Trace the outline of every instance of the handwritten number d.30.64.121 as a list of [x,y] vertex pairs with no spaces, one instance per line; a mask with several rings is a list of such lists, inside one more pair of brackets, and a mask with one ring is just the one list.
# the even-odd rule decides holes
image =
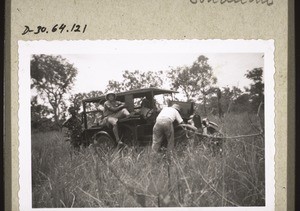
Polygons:
[[30,33],[36,34],[49,33],[63,33],[74,32],[78,32],[85,33],[85,32],[87,28],[87,24],[83,25],[84,26],[77,24],[69,25],[69,26],[65,24],[56,24],[53,26],[49,27],[50,31],[46,26],[40,26],[34,27],[32,28],[26,25],[24,31],[22,32],[22,36],[23,35]]

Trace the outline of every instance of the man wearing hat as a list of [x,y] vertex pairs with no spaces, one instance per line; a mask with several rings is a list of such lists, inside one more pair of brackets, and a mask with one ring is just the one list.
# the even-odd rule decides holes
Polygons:
[[78,150],[81,142],[82,142],[82,136],[81,138],[82,128],[82,124],[81,120],[77,117],[75,107],[71,106],[70,106],[68,110],[68,111],[71,115],[71,117],[67,120],[64,122],[62,126],[68,129],[68,134],[70,142],[74,148]]
[[117,124],[119,118],[120,119],[125,118],[130,116],[130,114],[128,110],[126,109],[125,104],[125,103],[118,101],[116,101],[116,94],[114,93],[107,93],[105,97],[107,101],[104,104],[104,117],[106,120],[106,122],[113,126],[113,132],[118,143],[118,144],[122,144],[122,142],[120,141]]
[[157,152],[158,152],[164,137],[167,139],[168,147],[168,151],[172,150],[174,146],[174,133],[173,122],[176,121],[180,124],[182,124],[183,120],[180,114],[180,110],[181,110],[180,106],[178,104],[174,104],[170,107],[167,107],[163,108],[159,114],[156,119],[156,122],[153,128],[153,136],[152,151]]

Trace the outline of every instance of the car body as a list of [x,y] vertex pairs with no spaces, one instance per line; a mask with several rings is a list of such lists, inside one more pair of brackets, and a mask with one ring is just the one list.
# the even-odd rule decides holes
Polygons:
[[[152,132],[156,117],[161,110],[161,106],[157,104],[155,97],[160,96],[168,96],[168,107],[175,103],[179,104],[182,109],[181,115],[186,122],[194,111],[194,102],[182,102],[173,100],[174,95],[177,91],[155,88],[145,88],[143,89],[133,90],[117,93],[116,94],[116,100],[119,101],[124,102],[129,112],[133,114],[129,118],[121,119],[118,122],[119,135],[121,139],[126,145],[133,146],[142,146],[152,143]],[[82,136],[84,144],[88,145],[92,143],[104,145],[104,147],[111,147],[117,144],[111,126],[105,124],[101,124],[101,120],[103,115],[104,104],[106,100],[104,95],[101,96],[82,100],[83,107],[82,118],[84,128]],[[147,118],[141,114],[141,106],[144,99],[147,99],[149,110],[152,111],[151,117]]]

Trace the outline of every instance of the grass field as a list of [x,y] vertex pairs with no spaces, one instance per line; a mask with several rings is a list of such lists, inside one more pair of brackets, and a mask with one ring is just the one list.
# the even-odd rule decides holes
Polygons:
[[[214,154],[209,145],[209,140],[193,139],[181,139],[185,144],[179,145],[174,151],[169,161],[163,154],[153,156],[148,146],[142,149],[132,148],[126,148],[122,152],[96,153],[92,147],[84,148],[77,153],[73,151],[69,143],[64,141],[61,132],[49,132],[32,134],[32,186],[33,208],[46,207],[139,207],[178,206],[186,207],[193,206],[200,207],[223,206],[265,206],[265,175],[264,138],[260,136],[225,140],[221,148],[223,152]],[[212,120],[218,123],[222,132],[227,136],[258,133],[260,122],[257,116],[245,114],[230,114],[221,121],[216,118],[211,117]]]

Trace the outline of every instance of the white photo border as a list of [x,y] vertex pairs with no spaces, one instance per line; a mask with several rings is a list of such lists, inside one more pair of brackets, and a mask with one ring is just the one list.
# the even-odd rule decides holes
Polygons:
[[[20,211],[73,210],[83,210],[87,211],[102,210],[139,210],[146,209],[150,211],[167,210],[210,210],[208,211],[219,210],[229,211],[233,210],[254,211],[266,210],[270,211],[275,209],[275,163],[274,159],[275,153],[275,108],[274,104],[275,100],[274,81],[275,68],[274,61],[274,40],[98,40],[92,41],[88,40],[74,41],[43,41],[18,41],[19,65],[18,75],[19,79],[19,110],[18,114],[19,134],[19,182],[20,186],[19,195],[19,205]],[[265,206],[259,207],[198,207],[154,208],[32,208],[31,143],[31,126],[30,122],[31,118],[30,105],[31,94],[30,89],[30,59],[32,54],[86,54],[139,52],[156,53],[171,53],[188,53],[199,52],[200,48],[202,53],[264,53],[265,114]]]

